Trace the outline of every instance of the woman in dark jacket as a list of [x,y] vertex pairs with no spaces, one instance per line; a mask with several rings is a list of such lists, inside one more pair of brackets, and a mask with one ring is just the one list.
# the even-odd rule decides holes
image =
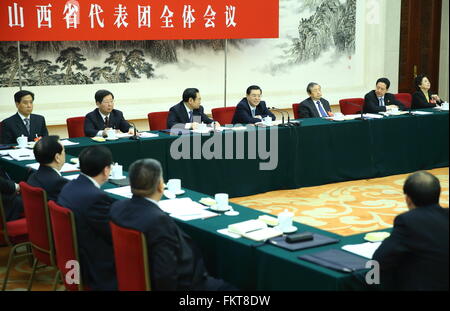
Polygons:
[[442,102],[438,95],[433,94],[430,90],[431,84],[427,76],[425,75],[420,75],[415,78],[415,84],[417,91],[412,94],[412,102],[411,109],[431,108],[436,107],[437,104],[442,104]]

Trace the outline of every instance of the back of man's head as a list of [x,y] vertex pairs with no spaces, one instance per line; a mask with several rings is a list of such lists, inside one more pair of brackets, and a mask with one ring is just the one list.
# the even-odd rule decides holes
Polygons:
[[43,165],[52,163],[55,159],[55,154],[61,154],[63,150],[63,147],[59,141],[59,136],[46,136],[37,141],[33,149],[34,154],[37,162]]
[[406,180],[404,184],[403,189],[404,194],[408,196],[411,200],[415,207],[427,206],[439,203],[439,198],[441,189],[439,179],[433,175],[425,171],[419,171],[409,176]]
[[91,146],[82,150],[79,157],[80,168],[81,172],[91,177],[94,177],[100,174],[106,167],[111,166],[112,162],[113,162],[112,157],[111,151],[107,148],[103,146]]
[[151,196],[156,192],[161,181],[162,175],[162,169],[160,164],[157,160],[151,159],[142,159],[136,161],[130,166],[129,171],[129,178],[131,190],[133,194],[146,197]]

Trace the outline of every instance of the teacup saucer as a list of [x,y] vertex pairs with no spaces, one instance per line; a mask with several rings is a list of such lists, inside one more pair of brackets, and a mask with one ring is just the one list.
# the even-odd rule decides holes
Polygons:
[[292,233],[298,230],[298,228],[294,226],[292,226],[286,230],[282,231],[284,230],[281,230],[279,226],[277,226],[273,228],[283,232],[284,233]]
[[213,204],[215,205],[210,206],[210,209],[214,211],[224,212],[230,210],[231,208],[231,206],[229,205],[224,208],[218,208],[217,204]]
[[181,195],[185,193],[185,190],[180,190],[178,191],[173,193],[176,195]]
[[115,177],[111,176],[110,179],[119,180],[124,179],[127,177],[125,175],[121,175],[123,176]]
[[112,138],[106,137],[105,139],[110,141],[111,140],[118,140],[119,138],[118,137]]
[[[184,190],[180,190],[176,192],[173,192],[167,189],[165,189],[164,192],[165,194],[167,191],[169,196],[173,195],[171,196],[181,195],[185,193],[185,191]],[[166,196],[167,198],[167,195]]]

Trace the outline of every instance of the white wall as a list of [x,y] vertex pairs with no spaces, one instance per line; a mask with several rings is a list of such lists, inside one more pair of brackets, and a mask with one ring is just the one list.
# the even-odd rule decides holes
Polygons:
[[[352,57],[346,58],[341,57],[338,64],[332,64],[332,54],[329,59],[299,66],[298,73],[293,72],[272,76],[260,71],[261,67],[256,68],[252,60],[257,60],[261,63],[270,51],[263,49],[255,49],[242,52],[230,47],[228,62],[228,81],[227,106],[235,105],[244,96],[245,90],[250,84],[260,84],[264,91],[264,99],[272,106],[288,108],[294,103],[307,97],[305,89],[308,82],[313,81],[320,83],[325,97],[333,105],[338,105],[338,99],[349,97],[362,97],[374,87],[377,78],[385,76],[392,80],[391,92],[397,92],[398,76],[401,0],[357,0],[356,29],[356,52]],[[170,76],[174,76],[178,79],[154,79],[142,83],[69,86],[44,86],[27,88],[36,94],[34,113],[45,115],[48,125],[64,124],[67,117],[84,115],[95,108],[94,97],[95,90],[107,88],[115,94],[116,108],[123,111],[127,119],[145,119],[148,112],[166,110],[180,100],[183,89],[187,87],[198,87],[202,93],[203,103],[207,112],[212,108],[223,106],[224,74],[224,52],[211,52],[206,61],[198,56],[198,52],[180,51],[179,58],[182,63],[175,65],[166,65],[155,68]],[[0,120],[16,112],[13,97],[18,88],[0,88]],[[275,46],[278,39],[255,40],[256,46]],[[285,25],[286,21],[280,19],[280,36],[287,35],[286,27],[292,28],[296,25]],[[292,3],[291,0],[279,0],[285,3]]]
[[438,94],[442,99],[449,100],[449,45],[449,0],[442,0],[442,9],[441,32],[440,55],[439,87]]

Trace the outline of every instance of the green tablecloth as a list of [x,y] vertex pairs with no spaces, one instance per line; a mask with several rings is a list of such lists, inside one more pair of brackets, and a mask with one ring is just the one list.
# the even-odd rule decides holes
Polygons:
[[[320,119],[303,119],[301,127],[279,129],[278,167],[272,171],[259,171],[259,160],[205,160],[175,160],[170,155],[170,145],[178,138],[161,133],[159,137],[137,141],[123,140],[102,143],[113,151],[114,157],[126,169],[136,159],[148,157],[156,158],[162,163],[166,178],[182,178],[183,187],[198,190],[185,193],[196,201],[205,193],[228,192],[231,196],[246,195],[272,190],[311,186],[346,180],[377,177],[439,167],[448,166],[448,112],[436,112],[432,115],[391,117],[378,120],[334,122]],[[318,290],[364,289],[364,285],[351,275],[324,268],[298,259],[299,255],[344,245],[364,242],[361,235],[340,237],[341,243],[303,251],[291,252],[269,245],[258,246],[255,242],[241,238],[236,240],[216,232],[230,224],[257,217],[260,212],[241,206],[233,205],[241,214],[236,217],[220,216],[204,220],[176,221],[198,243],[203,252],[208,269],[213,275],[224,279],[242,289]],[[18,162],[0,159],[1,163],[17,181],[25,178],[27,161]],[[87,138],[76,138],[79,145],[67,147],[67,153],[76,156],[88,145],[98,144]],[[301,231],[325,232],[302,224],[296,224]],[[253,132],[268,129],[253,129],[243,135],[246,141]],[[223,133],[235,140],[237,133]],[[191,140],[200,137],[195,135],[183,138]],[[205,142],[210,136],[200,136],[201,141]],[[105,188],[113,186],[106,183]],[[325,233],[330,236],[335,234]]]
[[[242,133],[227,131],[214,137],[223,140],[218,144],[223,148],[219,153],[220,159],[207,159],[199,150],[211,141],[212,135],[184,135],[180,137],[159,133],[159,137],[143,139],[136,141],[125,139],[97,143],[88,138],[70,139],[81,144],[65,148],[68,154],[76,156],[88,145],[101,144],[111,149],[115,161],[127,168],[134,160],[149,157],[155,158],[161,162],[166,180],[172,178],[180,178],[184,187],[212,195],[219,192],[226,192],[232,197],[250,195],[275,190],[314,186],[343,181],[373,178],[412,172],[422,169],[430,169],[447,166],[449,162],[448,127],[448,112],[435,112],[431,115],[412,116],[405,115],[362,121],[355,120],[351,121],[336,122],[323,119],[304,119],[300,127],[278,128],[278,147],[275,154],[278,161],[275,169],[266,171],[260,169],[260,164],[268,161],[258,159],[258,151],[254,151],[256,158],[249,157],[248,140],[258,133],[265,132],[267,136],[256,140],[258,146],[270,141],[269,128],[254,128]],[[180,140],[190,141],[190,159],[174,159],[171,154],[171,146]],[[242,134],[244,142],[243,160],[236,158],[236,147]],[[233,146],[233,159],[226,159],[227,141]],[[12,172],[16,179],[24,178]],[[194,153],[200,155],[199,159],[194,158]]]
[[[208,219],[187,221],[176,220],[177,224],[190,235],[202,251],[208,270],[213,276],[222,278],[241,289],[250,290],[366,290],[370,289],[354,275],[335,271],[298,259],[300,255],[332,248],[339,248],[344,245],[362,243],[364,234],[344,237],[299,223],[293,223],[299,228],[299,232],[307,231],[321,234],[340,239],[339,243],[326,246],[292,252],[272,245],[260,243],[243,238],[235,239],[217,232],[217,230],[226,228],[231,224],[251,219],[255,219],[264,213],[232,203],[234,209],[240,213],[238,216],[227,216],[223,214]],[[182,197],[189,197],[196,202],[206,195],[186,189],[186,193]]]
[[[298,259],[300,255],[332,248],[339,248],[341,245],[363,243],[363,234],[346,237],[341,236],[302,224],[293,223],[299,228],[299,232],[306,231],[318,233],[339,239],[341,243],[299,251],[291,252],[272,245],[258,243],[244,238],[235,239],[217,232],[217,230],[226,228],[231,224],[251,219],[255,219],[264,213],[232,203],[234,209],[238,211],[240,215],[231,217],[221,214],[219,216],[203,220],[197,220],[187,221],[175,220],[182,229],[189,234],[198,245],[202,251],[208,271],[214,276],[222,278],[241,289],[252,290],[363,290],[370,289],[354,275],[335,271]],[[1,159],[1,165],[6,164],[16,172],[26,172],[26,165],[32,161],[9,161]],[[187,192],[180,197],[189,197],[196,201],[207,195],[184,188]],[[116,187],[107,182],[102,188],[106,189]],[[111,195],[114,199],[123,199],[121,196]],[[65,173],[62,175],[70,175],[75,173]]]

